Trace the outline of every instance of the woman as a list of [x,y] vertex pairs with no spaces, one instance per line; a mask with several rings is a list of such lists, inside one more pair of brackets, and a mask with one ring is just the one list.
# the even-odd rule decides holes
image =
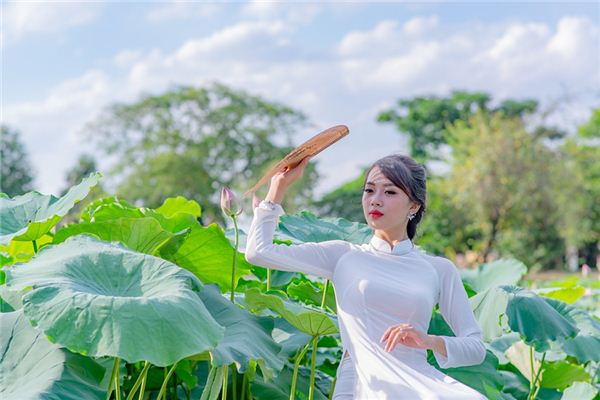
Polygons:
[[[294,245],[272,244],[278,217],[285,212],[280,205],[287,187],[301,177],[309,159],[305,159],[293,169],[286,168],[273,176],[267,196],[254,210],[254,217],[247,237],[246,259],[253,264],[279,270],[300,272],[321,276],[330,280],[335,288],[339,323],[344,355],[337,371],[338,375],[333,400],[397,399],[474,400],[487,399],[482,394],[437,370],[427,362],[426,349],[431,349],[440,367],[446,368],[481,364],[485,358],[486,350],[481,338],[481,331],[471,309],[457,269],[449,259],[428,255],[415,248],[412,242],[426,206],[426,180],[424,168],[409,157],[402,155],[390,155],[375,162],[366,175],[362,199],[364,217],[375,233],[369,243],[360,245],[340,240]],[[427,335],[433,307],[439,303],[440,312],[453,330],[455,337]]]

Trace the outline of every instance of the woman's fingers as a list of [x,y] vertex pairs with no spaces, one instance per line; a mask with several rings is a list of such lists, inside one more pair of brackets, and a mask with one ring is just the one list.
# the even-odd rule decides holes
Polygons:
[[385,348],[386,351],[391,351],[397,343],[403,341],[409,335],[412,328],[411,324],[401,324],[389,327],[384,333],[380,341],[381,342],[387,341]]
[[395,326],[392,326],[388,328],[384,333],[381,339],[380,338],[380,342],[383,342],[388,336],[390,332],[394,327]]
[[388,342],[385,349],[387,352],[391,351],[400,340],[400,339],[405,333],[400,329],[392,333]]

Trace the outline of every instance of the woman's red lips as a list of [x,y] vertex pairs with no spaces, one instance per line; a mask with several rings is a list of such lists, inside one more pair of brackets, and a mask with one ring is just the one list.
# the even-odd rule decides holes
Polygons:
[[378,211],[373,211],[368,214],[372,215],[372,217],[377,218],[383,215],[384,214]]

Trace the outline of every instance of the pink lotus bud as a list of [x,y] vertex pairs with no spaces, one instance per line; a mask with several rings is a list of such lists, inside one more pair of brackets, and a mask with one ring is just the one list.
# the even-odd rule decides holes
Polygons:
[[582,277],[587,277],[590,271],[590,267],[586,264],[583,264],[582,266],[581,273]]
[[221,191],[220,205],[223,212],[227,215],[231,217],[241,214],[242,210],[239,206],[234,192],[227,187],[223,187]]
[[253,209],[257,207],[262,200],[254,193],[253,192],[252,203],[252,207]]

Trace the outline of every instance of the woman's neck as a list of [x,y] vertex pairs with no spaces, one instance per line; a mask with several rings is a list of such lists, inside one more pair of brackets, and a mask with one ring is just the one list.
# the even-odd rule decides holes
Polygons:
[[406,231],[405,231],[401,233],[397,233],[395,234],[380,230],[376,230],[374,233],[376,236],[388,242],[392,247],[396,244],[405,240],[409,239],[409,238]]

